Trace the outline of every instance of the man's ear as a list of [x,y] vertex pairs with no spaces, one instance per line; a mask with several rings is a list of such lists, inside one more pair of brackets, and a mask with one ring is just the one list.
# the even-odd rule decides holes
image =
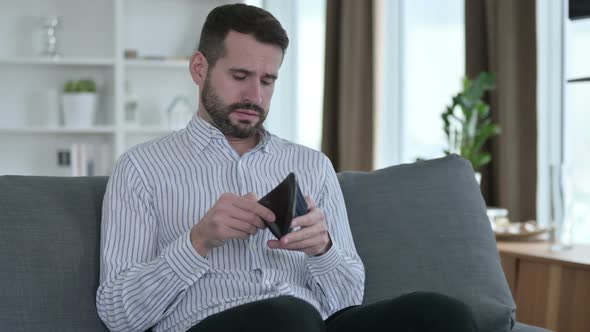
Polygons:
[[198,50],[190,59],[189,69],[193,80],[198,86],[202,87],[205,81],[208,70],[208,64],[207,60],[203,54]]

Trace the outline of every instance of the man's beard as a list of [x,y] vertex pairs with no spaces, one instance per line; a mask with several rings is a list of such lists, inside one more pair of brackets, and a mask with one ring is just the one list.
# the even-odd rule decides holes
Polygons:
[[[248,138],[254,136],[260,129],[266,117],[266,112],[260,106],[250,103],[236,103],[228,105],[224,104],[219,96],[215,92],[207,78],[204,84],[201,96],[201,100],[206,112],[208,113],[214,126],[218,128],[224,135],[236,138]],[[242,120],[234,124],[228,116],[238,109],[255,110],[258,114],[258,121],[253,126],[249,120]]]

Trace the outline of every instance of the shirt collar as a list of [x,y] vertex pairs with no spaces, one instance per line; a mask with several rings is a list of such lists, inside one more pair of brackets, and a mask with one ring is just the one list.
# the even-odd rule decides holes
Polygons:
[[[202,118],[196,113],[195,113],[188,124],[186,128],[191,140],[201,152],[206,147],[214,140],[226,139],[224,134],[216,127]],[[266,153],[271,153],[272,150],[271,145],[273,135],[265,129],[263,127],[260,131],[260,141],[257,146],[252,149],[252,151],[260,149]]]

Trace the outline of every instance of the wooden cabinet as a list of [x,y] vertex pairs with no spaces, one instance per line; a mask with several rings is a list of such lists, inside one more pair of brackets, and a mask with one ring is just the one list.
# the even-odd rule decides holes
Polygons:
[[497,242],[504,271],[517,306],[516,316],[518,321],[542,327],[558,332],[590,332],[590,246],[578,245],[569,251],[555,252],[550,251],[548,242]]

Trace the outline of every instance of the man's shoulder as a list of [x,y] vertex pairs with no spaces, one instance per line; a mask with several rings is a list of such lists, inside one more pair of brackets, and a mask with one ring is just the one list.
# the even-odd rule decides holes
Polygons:
[[156,161],[160,159],[168,159],[167,156],[174,152],[174,150],[184,149],[181,137],[182,137],[182,131],[174,132],[161,137],[151,139],[133,146],[123,153],[121,157],[122,159],[127,158],[137,161],[147,162],[148,161]]
[[322,158],[327,158],[323,152],[317,150],[307,146],[279,137],[275,135],[272,135],[273,137],[274,148],[281,153],[291,153],[295,152],[295,153],[308,155],[317,157]]
[[292,164],[291,166],[295,169],[304,170],[302,169],[313,170],[313,174],[317,175],[317,172],[325,173],[334,172],[334,169],[331,160],[322,152],[313,148],[274,136],[272,150],[272,154],[279,160]]

